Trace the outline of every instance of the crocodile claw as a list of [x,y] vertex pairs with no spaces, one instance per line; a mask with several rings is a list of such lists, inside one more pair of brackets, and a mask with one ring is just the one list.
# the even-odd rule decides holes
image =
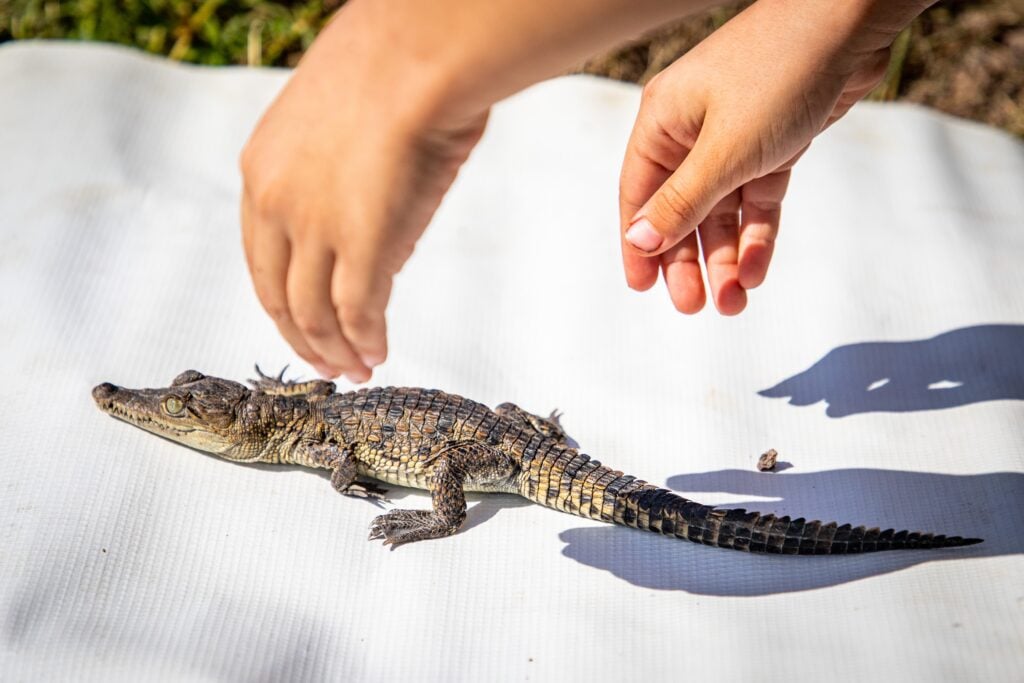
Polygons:
[[353,482],[347,486],[343,492],[345,495],[388,503],[392,502],[386,495],[389,490],[378,486],[370,482]]
[[296,383],[284,380],[284,375],[289,366],[285,365],[277,375],[276,377],[265,374],[261,369],[257,362],[254,366],[255,371],[258,375],[258,379],[248,379],[248,383],[256,389],[264,389],[286,387]]
[[378,516],[371,522],[368,540],[383,540],[384,545],[398,546],[402,544],[449,534],[445,533],[437,533],[434,522],[434,515],[431,511],[409,510],[392,510],[384,514]]

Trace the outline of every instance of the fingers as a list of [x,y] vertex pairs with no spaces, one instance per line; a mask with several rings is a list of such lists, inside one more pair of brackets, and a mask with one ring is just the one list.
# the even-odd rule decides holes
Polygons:
[[[718,203],[701,223],[699,229],[700,243],[703,250],[709,291],[717,310],[724,315],[736,315],[746,307],[747,291],[758,286],[764,281],[772,255],[778,231],[782,200],[786,190],[790,174],[788,170],[750,181]],[[666,285],[675,308],[684,313],[695,313],[703,307],[706,297],[699,261],[697,234],[692,233],[660,256]]]
[[254,208],[249,193],[245,192],[242,198],[242,240],[245,247],[245,254],[256,295],[264,309],[273,321],[281,335],[302,358],[322,374],[328,374],[325,362],[308,344],[295,324],[288,306],[288,296],[286,292],[286,283],[288,279],[288,263],[291,257],[291,248],[284,233],[267,223]]
[[686,150],[672,140],[641,110],[628,143],[620,177],[619,193],[620,213],[620,239],[624,269],[628,286],[636,290],[643,291],[649,289],[657,280],[659,259],[640,253],[626,241],[625,233],[631,226],[631,222],[640,209],[671,175],[672,171],[685,158]]
[[342,332],[331,296],[332,280],[335,267],[335,256],[326,249],[310,246],[299,252],[294,252],[288,269],[286,285],[288,305],[296,326],[313,352],[323,360],[323,366],[317,366],[318,371],[328,376],[336,376],[343,372],[352,382],[363,382],[370,378],[370,371],[353,349],[349,341]]
[[352,382],[364,382],[370,378],[370,368],[383,362],[387,354],[383,311],[390,291],[390,280],[371,287],[349,286],[351,278],[346,279],[344,269],[330,252],[322,250],[293,253],[289,241],[282,231],[259,227],[253,217],[253,212],[243,202],[243,229],[245,249],[257,296],[287,342],[324,377],[334,377],[343,373]]
[[729,140],[716,141],[706,128],[677,169],[666,179],[640,209],[625,233],[625,240],[640,254],[656,255],[666,251],[695,229],[723,197],[729,194],[743,181],[741,165],[731,157],[736,146]]
[[718,202],[701,223],[699,230],[701,245],[703,250],[709,286],[716,308],[724,315],[736,315],[746,307],[747,298],[745,289],[740,285],[738,275],[738,253],[740,190],[737,189]]
[[738,285],[745,289],[755,288],[764,282],[773,253],[780,222],[781,204],[789,182],[790,170],[785,170],[749,181],[742,189],[742,219],[739,228],[738,267]]
[[[371,287],[350,286],[340,263],[327,248],[309,245],[301,251],[294,250],[285,231],[274,225],[268,213],[255,210],[248,192],[243,195],[241,214],[244,249],[257,296],[285,339],[301,357],[312,365],[322,376],[331,377],[344,373],[351,382],[362,382],[369,379],[371,367],[384,361],[386,350],[383,308],[386,304],[390,288],[390,279]],[[364,313],[360,301],[379,306],[375,312]]]
[[331,288],[335,316],[347,340],[364,365],[371,368],[384,362],[387,356],[385,312],[389,297],[392,279],[382,274],[383,269],[366,267],[375,260],[360,258],[349,264],[339,259],[334,271]]
[[696,233],[691,233],[660,257],[666,285],[674,306],[680,313],[695,314],[705,306],[706,298],[699,258],[700,254]]

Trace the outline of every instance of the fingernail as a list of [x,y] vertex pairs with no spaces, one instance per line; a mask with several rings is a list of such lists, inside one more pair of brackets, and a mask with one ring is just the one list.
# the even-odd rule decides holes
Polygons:
[[644,252],[653,252],[660,248],[665,239],[659,233],[655,231],[652,225],[648,219],[641,217],[632,223],[627,230],[625,234],[625,238],[631,245]]

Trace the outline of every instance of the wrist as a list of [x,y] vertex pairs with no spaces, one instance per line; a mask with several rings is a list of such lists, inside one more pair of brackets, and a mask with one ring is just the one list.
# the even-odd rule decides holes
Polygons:
[[889,47],[901,31],[937,0],[844,0],[836,4],[826,3],[836,10],[841,21],[847,22],[850,32],[849,48],[856,52],[863,53],[872,53]]
[[410,128],[422,128],[436,121],[452,105],[460,64],[457,41],[436,39],[434,28],[429,22],[430,4],[411,2],[374,2],[367,0],[350,0],[334,16],[311,47],[299,68],[316,69],[332,89],[344,88],[355,98],[364,99],[369,97],[379,102],[392,103],[383,114],[392,115]]
[[839,0],[835,2],[822,2],[818,0],[758,0],[747,12],[762,11],[769,20],[765,24],[775,22],[770,29],[793,36],[794,48],[803,50],[824,70],[842,73],[851,73],[862,68],[865,62],[876,59],[880,53],[888,49],[901,31],[935,0]]

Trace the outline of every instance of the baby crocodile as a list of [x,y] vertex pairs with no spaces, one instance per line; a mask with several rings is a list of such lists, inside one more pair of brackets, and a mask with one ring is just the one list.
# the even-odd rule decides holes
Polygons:
[[189,370],[176,377],[168,388],[132,390],[105,383],[92,390],[96,403],[105,412],[155,434],[235,462],[294,464],[330,470],[332,487],[344,495],[383,500],[386,491],[358,476],[430,490],[433,510],[391,510],[372,520],[369,537],[393,545],[452,535],[466,518],[465,491],[515,493],[537,503],[582,517],[644,529],[712,546],[755,552],[791,554],[838,554],[909,548],[940,548],[976,544],[982,539],[840,525],[703,505],[605,466],[573,448],[555,413],[545,419],[506,402],[493,410],[477,402],[437,390],[386,387],[337,394],[331,381],[294,382],[264,375],[257,366],[258,379],[250,381],[251,387]]

